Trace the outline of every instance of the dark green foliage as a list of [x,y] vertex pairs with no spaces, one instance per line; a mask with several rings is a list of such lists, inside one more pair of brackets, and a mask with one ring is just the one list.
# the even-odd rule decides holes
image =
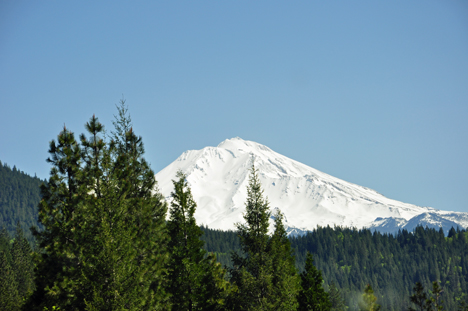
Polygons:
[[460,299],[459,304],[457,308],[458,311],[468,311],[468,304],[465,300],[461,300]]
[[33,226],[38,226],[37,206],[40,200],[40,185],[45,182],[36,177],[32,177],[14,167],[10,168],[7,164],[0,161],[0,227],[4,226],[11,236],[15,235],[16,225],[19,222],[26,238],[32,245],[34,240],[29,228]]
[[298,275],[295,265],[295,259],[282,221],[284,216],[278,211],[275,215],[275,229],[273,234],[269,241],[268,251],[272,259],[272,264],[273,302],[273,309],[278,310],[296,310],[298,306],[297,298],[300,288],[300,278]]
[[413,288],[413,293],[410,298],[411,303],[413,304],[414,308],[412,307],[409,308],[410,311],[418,311],[416,310],[422,311],[427,310],[428,300],[427,294],[425,293],[424,288],[420,282],[416,282],[415,286]]
[[311,310],[318,311],[322,311],[331,310],[332,305],[329,299],[329,295],[323,288],[323,280],[321,272],[314,266],[313,262],[313,258],[312,254],[308,253],[307,254],[305,266],[305,270],[301,274],[301,289],[298,300],[299,302],[299,311],[307,311]]
[[73,133],[64,128],[55,141],[50,142],[50,157],[47,161],[52,164],[51,175],[47,185],[42,186],[42,199],[39,206],[39,218],[45,230],[34,232],[43,250],[38,255],[38,275],[36,281],[37,288],[28,305],[30,310],[57,307],[68,310],[151,310],[163,308],[167,302],[163,281],[165,265],[167,261],[165,219],[167,207],[160,193],[153,193],[156,186],[153,172],[143,157],[144,150],[141,137],[136,136],[131,127],[118,128],[120,124],[132,124],[122,101],[116,123],[116,132],[111,140],[104,140],[104,128],[94,116],[86,125],[87,135],[80,135],[80,141],[75,140]]
[[252,165],[247,193],[246,210],[244,217],[246,224],[237,224],[240,247],[240,252],[232,252],[231,282],[235,288],[230,298],[231,307],[235,310],[297,310],[297,300],[300,284],[295,265],[295,259],[282,221],[284,216],[279,212],[274,215],[275,223],[274,233],[271,237],[268,233],[270,213],[267,200],[263,198],[263,192],[258,177],[258,173],[254,166]]
[[20,297],[17,290],[17,283],[16,283],[14,270],[13,270],[5,252],[0,250],[0,311],[14,311],[19,310],[21,302],[20,301]]
[[349,307],[347,307],[339,289],[336,286],[333,281],[332,281],[329,287],[329,293],[328,291],[329,296],[329,300],[331,305],[331,311],[344,311]]
[[10,249],[11,239],[9,232],[7,231],[5,227],[1,227],[0,232],[0,252],[2,252],[5,254],[7,262],[11,263],[11,253]]
[[196,205],[189,188],[184,174],[180,170],[176,176],[177,180],[173,181],[174,187],[170,212],[170,218],[167,224],[170,240],[168,246],[170,258],[167,268],[168,272],[168,280],[167,291],[170,295],[170,302],[173,310],[217,310],[224,304],[224,300],[228,287],[224,277],[225,272],[216,261],[214,255],[206,256],[206,252],[203,248],[204,242],[201,238],[203,232],[196,224],[194,216]]
[[203,285],[201,288],[201,297],[204,297],[201,306],[201,310],[227,310],[228,308],[227,304],[229,296],[233,289],[230,283],[226,279],[226,269],[216,260],[216,256],[212,253],[209,253],[205,259],[203,265],[204,272],[201,281]]
[[3,227],[0,232],[0,311],[19,310],[21,303],[21,299],[18,293],[18,285],[16,281],[16,276],[15,272],[12,267],[12,262],[10,242],[10,236],[5,227]]
[[204,246],[205,250],[214,254],[215,254],[218,262],[227,267],[232,268],[231,253],[233,251],[240,251],[240,242],[236,231],[226,231],[211,229],[202,225],[200,228],[204,233],[201,238],[205,242]]
[[263,197],[263,191],[259,182],[257,170],[252,166],[247,192],[246,211],[244,215],[245,224],[237,224],[239,239],[240,239],[242,254],[236,253],[232,254],[233,267],[230,271],[231,275],[231,281],[238,289],[233,298],[234,309],[239,310],[271,310],[274,305],[272,274],[272,258],[268,251],[269,236],[268,231],[270,213],[268,203]]
[[12,240],[5,228],[1,228],[0,237],[0,310],[19,310],[23,304],[25,299],[27,299],[33,290],[33,282],[34,278],[32,257],[31,256],[32,251],[30,245],[24,236],[21,226],[17,224],[16,234]]
[[[248,254],[248,258],[246,262],[251,261],[256,264],[260,265],[264,263],[263,260],[267,260],[266,250],[269,238],[268,233],[270,213],[268,201],[263,198],[263,192],[258,176],[258,172],[253,165],[252,167],[247,192],[246,211],[244,215],[245,224],[237,224],[238,233],[241,243],[241,247],[245,254]],[[249,257],[259,257],[254,259]]]
[[362,289],[368,284],[372,284],[374,293],[383,310],[406,310],[410,304],[409,300],[414,284],[419,281],[425,288],[431,288],[433,280],[439,280],[443,290],[440,297],[446,310],[456,310],[458,305],[456,298],[468,292],[468,239],[466,230],[453,229],[451,238],[445,237],[443,231],[419,227],[412,233],[404,230],[395,236],[376,232],[337,227],[321,227],[303,236],[291,238],[291,244],[295,252],[298,268],[303,270],[307,250],[314,254],[315,264],[322,272],[325,284],[329,284],[333,281],[341,292],[350,310],[356,310],[358,302],[357,297],[361,297]]
[[41,186],[42,198],[39,207],[39,219],[46,230],[40,231],[35,230],[34,233],[44,251],[39,257],[37,278],[36,280],[37,290],[32,298],[31,310],[34,306],[43,309],[38,306],[51,307],[59,303],[62,308],[84,308],[83,294],[78,289],[79,283],[77,277],[80,273],[81,263],[80,253],[84,246],[77,240],[82,237],[77,235],[76,229],[82,224],[84,200],[87,193],[86,185],[83,181],[81,168],[81,149],[73,134],[64,127],[63,131],[58,135],[57,142],[51,141],[49,152],[52,156],[46,160],[53,165],[49,182]]
[[436,311],[443,310],[443,302],[440,298],[440,296],[443,291],[438,282],[434,281],[432,284],[432,289],[431,296],[428,296],[424,289],[424,288],[420,282],[416,282],[416,283],[413,289],[413,293],[410,298],[411,303],[415,306],[415,308],[411,307],[407,310],[414,311],[418,310],[425,311],[430,311],[434,310]]
[[14,241],[11,246],[11,266],[15,273],[15,277],[17,286],[17,291],[19,296],[21,300],[26,299],[33,292],[34,288],[34,266],[32,258],[32,251],[31,247],[29,243],[24,236],[23,231],[19,223],[17,225]]
[[[84,152],[85,172],[90,178],[87,182],[95,196],[91,196],[87,208],[90,213],[88,229],[86,233],[93,232],[90,244],[96,247],[87,249],[84,254],[86,274],[101,282],[89,282],[94,296],[86,301],[86,307],[91,310],[117,310],[121,309],[136,310],[150,309],[164,305],[166,301],[163,286],[164,265],[167,257],[165,247],[166,240],[165,223],[166,206],[159,193],[151,193],[156,184],[153,173],[142,156],[144,151],[141,138],[136,136],[131,127],[125,133],[121,133],[124,137],[114,137],[107,147],[98,135],[102,128],[94,119],[86,126],[91,136],[88,140],[82,135],[81,140]],[[127,122],[130,118],[125,116],[125,106],[121,106],[117,122]]]
[[[444,303],[444,310],[456,310],[462,302],[467,300],[468,286],[468,231],[453,229],[450,237],[445,237],[442,231],[419,227],[413,233],[403,230],[395,236],[376,232],[337,227],[321,227],[301,237],[290,238],[291,245],[295,252],[297,266],[300,270],[304,269],[307,251],[314,254],[315,265],[322,271],[325,288],[333,282],[351,311],[356,310],[365,285],[372,282],[374,293],[383,310],[406,310],[410,304],[409,299],[415,282],[419,282],[428,289],[432,287],[431,281],[438,278],[443,289],[440,298]],[[206,236],[205,248],[211,251],[226,252],[229,246],[235,251],[240,251],[234,232],[224,232],[205,228]]]
[[200,238],[203,233],[196,224],[194,216],[196,205],[189,189],[183,173],[179,171],[177,175],[178,180],[173,182],[175,190],[172,194],[172,200],[170,212],[170,218],[167,224],[168,231],[170,238],[168,246],[168,250],[170,254],[170,259],[168,265],[168,291],[171,295],[171,302],[173,309],[178,310],[186,309],[191,311],[198,301],[196,290],[200,285],[200,278],[202,274],[200,270],[200,264],[203,260],[206,251],[203,250],[203,242]]

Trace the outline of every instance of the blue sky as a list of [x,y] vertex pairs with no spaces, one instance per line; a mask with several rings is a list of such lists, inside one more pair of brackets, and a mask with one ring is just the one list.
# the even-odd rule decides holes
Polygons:
[[49,141],[55,138],[64,124],[78,134],[84,131],[83,125],[95,113],[110,131],[116,103],[124,96],[129,106],[136,132],[142,136],[146,147],[146,156],[156,173],[186,150],[215,146],[225,139],[237,136],[264,144],[276,151],[336,177],[377,190],[387,197],[414,204],[442,209],[468,212],[468,1],[170,1],[0,1],[0,160],[31,174],[46,179],[50,168],[46,161]]

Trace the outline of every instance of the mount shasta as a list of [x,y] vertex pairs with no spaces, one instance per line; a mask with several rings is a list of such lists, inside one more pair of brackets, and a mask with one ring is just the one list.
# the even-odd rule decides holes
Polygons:
[[468,213],[443,211],[427,207],[422,207],[390,199],[371,189],[341,180],[279,154],[267,147],[258,143],[237,138],[222,141],[217,147],[206,147],[200,150],[188,150],[156,175],[160,190],[169,202],[173,188],[172,182],[178,170],[182,170],[187,176],[187,180],[197,205],[195,216],[198,224],[203,224],[213,229],[236,230],[235,223],[243,222],[250,169],[253,160],[258,171],[264,194],[268,199],[272,211],[279,209],[284,215],[284,223],[290,235],[302,234],[319,226],[336,226],[364,228],[390,233],[394,233],[401,229],[411,230],[418,225],[436,228],[442,227],[446,234],[451,227],[468,228]]

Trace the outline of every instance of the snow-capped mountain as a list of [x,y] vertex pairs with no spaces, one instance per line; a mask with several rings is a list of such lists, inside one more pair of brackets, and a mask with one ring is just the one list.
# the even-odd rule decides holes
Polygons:
[[198,223],[215,229],[234,230],[236,222],[243,222],[249,175],[249,169],[253,160],[259,172],[259,177],[271,209],[278,209],[285,215],[285,224],[290,234],[301,234],[318,226],[333,225],[361,228],[365,227],[388,232],[394,232],[401,228],[410,229],[419,224],[434,224],[443,226],[446,231],[454,224],[464,228],[468,227],[468,213],[459,213],[442,211],[427,207],[421,207],[390,199],[371,189],[347,182],[324,173],[275,152],[266,146],[239,138],[224,140],[216,147],[206,147],[200,150],[190,150],[183,153],[178,159],[156,174],[160,190],[169,202],[173,188],[172,181],[179,169],[185,173],[198,207],[195,216]]
[[408,220],[401,218],[392,217],[386,218],[378,218],[367,228],[378,231],[382,233],[393,233],[399,229],[405,229],[411,232],[416,226],[420,226],[437,229],[437,230],[442,227],[446,236],[450,229],[459,227],[461,230],[463,227],[462,225],[463,221],[458,220],[458,222],[452,221],[436,213],[432,212],[430,213],[424,213],[417,215],[412,218]]

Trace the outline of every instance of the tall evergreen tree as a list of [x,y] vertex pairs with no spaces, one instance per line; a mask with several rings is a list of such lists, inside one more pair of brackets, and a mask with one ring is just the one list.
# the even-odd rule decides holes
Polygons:
[[[129,283],[128,287],[139,287],[134,289],[132,298],[135,303],[133,308],[143,310],[164,309],[167,303],[167,297],[164,287],[165,266],[168,258],[167,249],[167,238],[166,221],[167,205],[162,195],[158,190],[154,174],[147,161],[143,158],[144,146],[141,137],[135,135],[132,126],[130,116],[123,100],[122,99],[114,124],[116,131],[109,145],[112,157],[112,174],[115,184],[111,184],[111,189],[116,192],[116,197],[126,205],[124,217],[121,222],[129,248],[134,248],[133,257],[128,258],[128,266],[134,267],[132,278],[133,285]],[[122,124],[126,124],[123,132],[118,126]],[[129,267],[121,267],[128,271]]]
[[170,218],[167,225],[170,238],[168,248],[170,255],[170,259],[168,265],[168,291],[171,296],[170,300],[173,310],[214,310],[218,308],[222,305],[224,286],[224,276],[222,271],[216,271],[217,264],[212,256],[205,258],[206,252],[203,248],[204,242],[201,238],[203,232],[196,223],[194,216],[196,205],[187,182],[186,177],[180,170],[177,174],[177,180],[173,181],[174,187],[170,212]]
[[72,132],[70,132],[65,126],[57,138],[57,142],[51,140],[49,150],[50,156],[47,160],[52,166],[48,183],[41,186],[42,199],[39,205],[39,221],[44,225],[44,231],[32,230],[44,251],[38,254],[39,258],[36,276],[36,289],[28,308],[41,310],[45,307],[51,308],[60,304],[61,308],[72,308],[84,309],[83,296],[78,289],[78,278],[82,266],[79,254],[81,249],[78,244],[76,230],[80,225],[80,221],[83,215],[84,199],[87,193],[86,186],[83,182],[81,167],[82,162],[81,155],[81,149]]
[[273,293],[274,301],[273,305],[275,310],[296,310],[298,306],[297,298],[300,288],[300,279],[295,266],[295,259],[283,223],[283,216],[279,211],[274,215],[275,219],[275,229],[269,243],[269,252],[272,259],[272,273]]
[[[166,302],[163,277],[167,257],[165,219],[167,207],[160,193],[156,191],[156,183],[153,172],[143,157],[144,150],[141,137],[137,137],[131,128],[124,133],[120,131],[118,139],[105,140],[103,125],[93,116],[86,126],[89,137],[81,134],[80,143],[74,139],[74,135],[65,128],[58,136],[58,143],[51,142],[49,162],[53,165],[49,182],[42,187],[42,199],[39,208],[39,218],[44,227],[43,231],[35,233],[43,250],[38,262],[37,288],[28,305],[31,310],[56,307],[69,310],[145,310],[164,309]],[[122,112],[125,103],[121,103],[118,122],[126,122],[126,111]]]
[[86,126],[91,137],[81,136],[85,175],[92,194],[87,202],[89,216],[87,235],[92,232],[93,240],[86,242],[87,248],[83,251],[85,273],[92,281],[89,285],[92,289],[93,296],[86,299],[86,307],[90,310],[142,310],[163,305],[164,301],[158,301],[157,297],[164,293],[162,286],[162,271],[166,254],[164,248],[165,239],[164,226],[165,205],[160,194],[153,195],[151,192],[156,183],[152,172],[142,157],[143,151],[140,138],[136,137],[131,129],[122,140],[126,148],[119,148],[118,144],[113,142],[106,145],[99,135],[104,129],[94,116]]
[[272,259],[268,251],[269,236],[268,231],[270,214],[268,202],[263,196],[263,191],[258,176],[258,172],[252,164],[247,192],[246,210],[244,217],[246,224],[237,224],[238,234],[240,239],[242,254],[232,253],[233,268],[230,270],[231,274],[231,281],[236,285],[238,289],[233,296],[233,302],[235,310],[270,310],[274,307],[272,264]]
[[299,311],[306,311],[311,310],[318,311],[331,310],[331,304],[329,300],[329,295],[324,289],[322,284],[323,282],[321,271],[317,269],[313,263],[313,257],[311,253],[307,253],[305,269],[301,275],[301,284],[302,288],[299,294]]

